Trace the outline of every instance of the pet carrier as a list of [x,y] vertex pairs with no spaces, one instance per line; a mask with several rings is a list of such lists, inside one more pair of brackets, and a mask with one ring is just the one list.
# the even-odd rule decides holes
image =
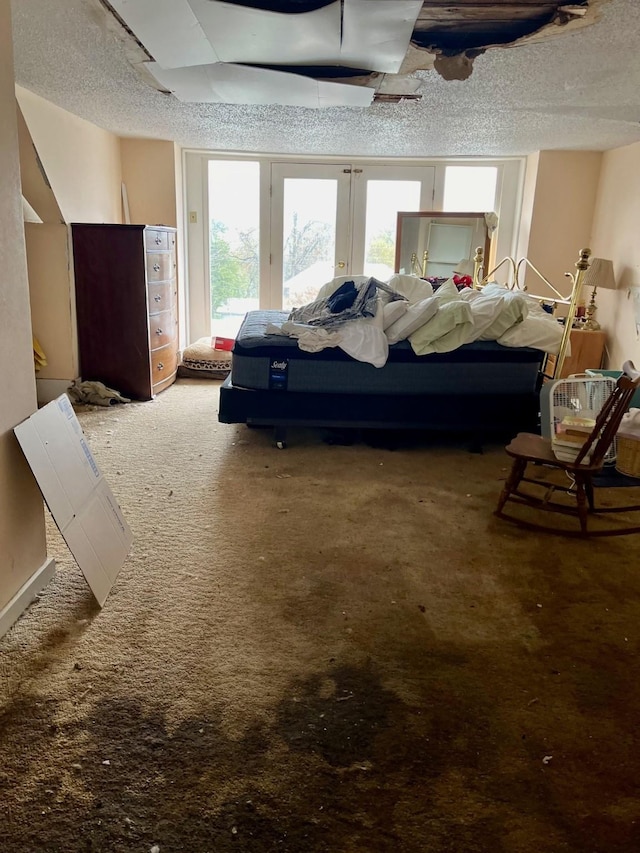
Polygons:
[[[545,383],[541,392],[541,427],[542,435],[551,439],[553,450],[557,458],[566,461],[573,461],[578,455],[584,443],[594,427],[597,416],[603,405],[615,388],[615,379],[608,377],[572,376],[567,378]],[[606,453],[604,461],[607,465],[616,461],[616,442],[614,441]]]

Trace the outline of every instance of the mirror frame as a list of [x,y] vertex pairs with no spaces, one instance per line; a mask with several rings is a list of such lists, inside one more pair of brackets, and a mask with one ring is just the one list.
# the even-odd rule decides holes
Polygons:
[[[395,272],[399,273],[402,254],[402,226],[404,221],[417,218],[425,218],[450,219],[454,221],[458,219],[484,219],[486,212],[415,211],[411,212],[399,211],[397,215],[395,264]],[[490,258],[491,239],[485,222],[485,241],[480,246],[483,250],[484,273],[489,268]],[[470,259],[472,262],[477,247],[472,245]],[[421,255],[417,251],[419,262],[421,264]]]

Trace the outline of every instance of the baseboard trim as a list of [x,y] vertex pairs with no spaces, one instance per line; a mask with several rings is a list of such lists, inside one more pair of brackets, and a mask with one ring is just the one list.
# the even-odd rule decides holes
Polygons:
[[35,597],[53,577],[55,573],[55,562],[54,558],[49,558],[29,579],[0,612],[0,638],[6,633],[22,614]]
[[73,384],[73,380],[36,378],[37,401],[40,406],[44,405],[54,400],[67,391],[69,387]]

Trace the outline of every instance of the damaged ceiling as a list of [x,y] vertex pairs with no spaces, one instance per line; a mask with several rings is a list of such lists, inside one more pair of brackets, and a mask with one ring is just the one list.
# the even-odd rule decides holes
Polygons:
[[135,64],[150,82],[184,102],[201,103],[276,104],[316,108],[342,106],[365,107],[377,100],[393,101],[421,97],[414,71],[435,69],[444,79],[465,79],[471,75],[474,60],[488,49],[587,26],[597,20],[597,9],[603,0],[577,0],[572,5],[560,0],[510,0],[490,3],[470,0],[289,0],[101,0],[145,52]]
[[67,109],[118,134],[170,139],[188,147],[280,153],[397,157],[521,154],[548,148],[604,149],[640,140],[640,62],[636,48],[640,34],[636,0],[492,0],[182,0],[28,0],[13,0],[16,82]]

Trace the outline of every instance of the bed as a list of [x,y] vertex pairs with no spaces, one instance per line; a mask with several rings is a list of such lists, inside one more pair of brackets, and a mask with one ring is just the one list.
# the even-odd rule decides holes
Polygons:
[[[443,352],[416,353],[414,336],[389,344],[383,367],[362,359],[333,344],[317,351],[303,350],[300,339],[275,332],[284,327],[291,315],[281,311],[252,311],[246,315],[233,347],[231,372],[221,387],[219,422],[273,427],[276,447],[286,447],[288,427],[308,427],[378,429],[413,429],[467,433],[477,444],[491,437],[510,437],[519,431],[536,431],[539,420],[539,397],[547,354],[544,350],[530,346],[506,345],[495,340],[476,340]],[[566,336],[561,332],[558,340],[556,366]]]

